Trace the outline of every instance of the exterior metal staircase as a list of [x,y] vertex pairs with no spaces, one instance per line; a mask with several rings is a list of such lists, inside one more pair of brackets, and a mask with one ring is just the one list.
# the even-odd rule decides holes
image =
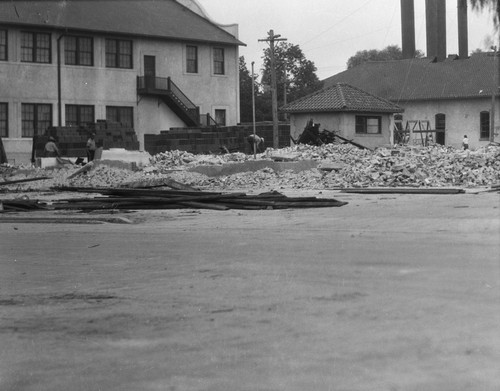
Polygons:
[[196,127],[201,125],[200,114],[199,107],[194,104],[169,77],[165,78],[150,76],[137,76],[137,92],[139,95],[150,96],[155,96],[159,98],[188,126]]

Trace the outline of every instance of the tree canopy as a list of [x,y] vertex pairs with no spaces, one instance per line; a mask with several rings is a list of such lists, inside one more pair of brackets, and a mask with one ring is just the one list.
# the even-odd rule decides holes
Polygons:
[[[275,60],[277,79],[278,101],[280,106],[285,102],[284,93],[286,88],[286,103],[297,99],[321,88],[322,84],[316,74],[317,69],[314,63],[306,58],[299,46],[283,41],[279,41],[275,46]],[[265,48],[263,57],[262,84],[271,85],[271,55],[270,48]]]
[[[396,45],[390,45],[385,48],[381,50],[374,49],[368,50],[363,50],[356,52],[356,54],[348,59],[347,64],[347,68],[349,69],[368,61],[382,61],[399,60],[403,59],[402,51],[400,47]],[[417,50],[415,57],[420,58],[424,56],[424,55],[421,51]]]
[[494,12],[493,13],[493,22],[496,29],[499,30],[500,26],[500,0],[470,0],[473,9],[481,10],[484,9],[489,9]]

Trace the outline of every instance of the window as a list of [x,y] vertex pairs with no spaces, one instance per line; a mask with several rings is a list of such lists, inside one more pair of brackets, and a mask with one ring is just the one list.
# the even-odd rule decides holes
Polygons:
[[355,126],[356,128],[355,132],[358,134],[381,134],[381,116],[356,116],[356,122]]
[[4,60],[5,62],[8,58],[8,54],[7,37],[7,31],[5,30],[0,30],[0,60]]
[[83,125],[94,122],[94,106],[88,105],[65,105],[65,120],[66,126],[76,126]]
[[215,112],[215,120],[217,124],[221,126],[225,126],[226,124],[226,110],[222,109],[216,109]]
[[490,133],[490,113],[487,111],[483,111],[481,112],[480,113],[480,139],[489,139]]
[[65,50],[65,64],[70,65],[80,65],[93,66],[93,42],[92,38],[88,37],[66,36],[64,40]]
[[214,48],[213,52],[214,64],[214,74],[223,75],[225,74],[224,59],[224,49],[222,48]]
[[126,127],[133,128],[133,107],[106,106],[106,120],[112,122],[120,123],[122,126]]
[[186,72],[189,73],[198,73],[198,51],[196,46],[187,46],[186,49]]
[[32,137],[35,135],[42,135],[46,130],[46,129],[52,125],[52,104],[22,104],[22,114],[21,112],[22,120],[22,137]]
[[106,39],[106,67],[113,68],[119,68],[132,69],[132,41],[126,40],[110,39]]
[[24,62],[47,63],[51,63],[51,38],[50,34],[43,33],[21,32],[21,61]]
[[8,104],[6,103],[0,103],[0,137],[8,137]]

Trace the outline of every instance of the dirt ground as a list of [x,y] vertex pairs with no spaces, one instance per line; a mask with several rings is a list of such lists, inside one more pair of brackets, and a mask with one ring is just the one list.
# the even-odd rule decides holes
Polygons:
[[0,217],[0,387],[1,391],[167,390],[171,391],[218,390],[451,391],[498,391],[500,387],[500,198],[498,193],[443,195],[357,195],[325,191],[308,193],[349,202],[346,206],[335,208],[244,211],[174,210],[98,215],[27,213]]

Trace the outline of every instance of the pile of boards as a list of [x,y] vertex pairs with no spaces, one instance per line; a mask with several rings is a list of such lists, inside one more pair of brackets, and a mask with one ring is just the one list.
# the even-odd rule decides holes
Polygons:
[[236,209],[256,210],[261,209],[312,208],[325,207],[339,207],[348,203],[332,199],[325,199],[313,197],[290,197],[274,191],[255,195],[248,195],[244,193],[230,193],[208,192],[198,190],[113,188],[63,187],[53,189],[64,192],[95,193],[101,196],[78,198],[69,198],[48,203],[44,202],[23,199],[2,201],[3,211],[16,210],[38,210],[42,209],[57,210],[77,210],[81,211],[110,210],[181,209],[181,208],[221,210]]

